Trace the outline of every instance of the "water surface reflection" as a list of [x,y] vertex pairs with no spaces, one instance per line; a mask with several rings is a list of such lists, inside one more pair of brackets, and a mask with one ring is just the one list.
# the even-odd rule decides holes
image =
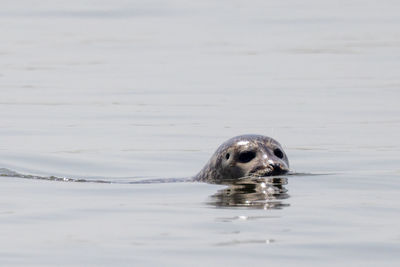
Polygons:
[[228,187],[220,190],[210,197],[210,201],[208,203],[217,207],[248,207],[264,209],[281,209],[290,205],[282,201],[289,198],[288,191],[285,187],[289,180],[285,177],[247,177],[245,178],[227,183]]

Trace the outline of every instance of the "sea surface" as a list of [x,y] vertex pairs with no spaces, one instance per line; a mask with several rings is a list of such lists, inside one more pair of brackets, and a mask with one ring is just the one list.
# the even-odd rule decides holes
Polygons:
[[[3,0],[0,7],[0,266],[339,266],[400,266],[400,2],[396,0],[304,1],[183,1],[175,0],[123,1],[53,1]],[[233,136],[250,133],[271,136],[282,144],[289,158],[292,175],[265,180],[266,192],[254,187],[248,192],[237,187],[184,181],[198,172],[221,143]]]

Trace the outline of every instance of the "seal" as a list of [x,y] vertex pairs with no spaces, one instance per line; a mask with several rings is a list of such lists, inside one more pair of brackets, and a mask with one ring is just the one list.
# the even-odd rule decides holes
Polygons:
[[224,183],[244,177],[260,177],[286,174],[289,170],[289,162],[287,156],[279,142],[270,137],[259,135],[240,135],[232,138],[223,143],[216,151],[204,167],[194,178],[195,181],[201,181],[211,183]]

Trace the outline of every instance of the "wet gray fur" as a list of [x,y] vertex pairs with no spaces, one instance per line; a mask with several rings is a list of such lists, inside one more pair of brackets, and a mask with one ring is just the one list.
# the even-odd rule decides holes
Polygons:
[[226,181],[231,181],[242,177],[253,176],[259,177],[263,176],[280,175],[289,172],[289,162],[287,156],[279,142],[270,137],[259,135],[240,135],[232,138],[223,143],[216,151],[205,166],[198,174],[194,176],[194,180],[212,183],[223,183]]

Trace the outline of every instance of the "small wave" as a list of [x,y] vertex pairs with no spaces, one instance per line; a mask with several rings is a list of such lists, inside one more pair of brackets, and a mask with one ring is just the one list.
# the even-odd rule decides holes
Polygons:
[[[88,179],[86,178],[75,178],[67,177],[49,176],[45,176],[26,174],[22,174],[12,170],[5,168],[0,168],[0,177],[10,177],[28,179],[40,180],[53,181],[66,182],[89,183],[95,183],[118,184],[146,184],[163,183],[186,182],[192,182],[196,181],[191,177],[183,178],[147,178],[135,177],[113,178],[108,179],[104,178],[97,179],[93,178]],[[271,176],[269,177],[245,177],[238,179],[226,180],[223,184],[238,184],[243,183],[243,180],[247,182],[252,181],[252,183],[266,182],[269,184],[287,184],[287,178],[281,178],[278,176]],[[291,172],[283,176],[305,176],[326,175],[330,175],[327,173],[323,174],[307,173],[295,172]]]
[[101,180],[93,180],[89,179],[73,178],[64,177],[50,176],[41,176],[35,175],[23,174],[4,168],[0,168],[0,176],[2,177],[6,177],[23,178],[27,179],[44,180],[53,181],[74,182],[81,182],[102,183],[112,183],[111,181]]
[[[123,181],[119,180],[95,179],[73,178],[66,177],[48,176],[31,175],[27,174],[23,174],[4,168],[0,168],[0,177],[8,177],[28,179],[41,180],[51,181],[68,182],[91,183],[95,183],[118,184],[144,184],[161,183],[184,182],[189,182],[194,180],[191,178],[156,178],[150,179],[133,177],[131,178],[124,178]],[[131,179],[135,179],[135,181],[131,181]]]
[[290,172],[285,175],[292,176],[315,176],[328,175],[332,175],[336,173],[312,173],[300,172],[290,171]]

